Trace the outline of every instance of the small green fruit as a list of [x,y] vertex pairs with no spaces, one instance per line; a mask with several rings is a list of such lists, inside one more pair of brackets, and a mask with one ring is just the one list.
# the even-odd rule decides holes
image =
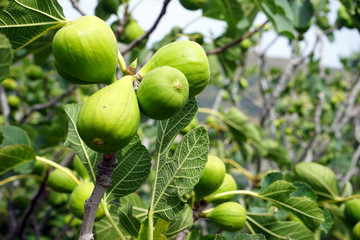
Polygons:
[[65,193],[61,193],[53,191],[52,191],[49,196],[48,199],[49,202],[53,207],[58,209],[59,208],[63,207],[68,202],[69,198],[69,194]]
[[354,199],[347,201],[345,205],[345,209],[344,213],[345,215],[346,221],[352,225],[354,225],[358,222],[360,222],[360,198],[356,199]]
[[353,240],[360,240],[360,221],[353,227],[352,232]]
[[126,40],[126,42],[130,43],[131,42],[135,40],[145,34],[145,32],[140,26],[134,19],[130,19],[127,23],[124,28],[124,32],[123,33]]
[[74,169],[81,178],[85,180],[85,181],[90,180],[89,174],[88,173],[84,165],[81,161],[79,157],[77,156],[79,155],[75,155],[73,162],[73,167]]
[[[74,216],[75,216],[80,219],[83,219],[84,213],[84,205],[86,200],[90,197],[92,192],[94,188],[94,184],[91,182],[83,182],[76,187],[72,193],[70,197],[69,206],[70,204],[70,210]],[[105,214],[101,203],[97,211],[95,218],[95,220],[100,220]]]
[[127,145],[136,133],[138,129],[140,121],[140,113],[137,98],[133,86],[134,76],[127,75],[114,83],[101,89],[87,99],[80,111],[77,123],[77,129],[81,138],[89,147],[95,151],[103,153],[111,153],[116,152]]
[[241,41],[240,46],[242,49],[247,50],[254,44],[252,42],[249,38],[245,38],[245,39]]
[[[77,228],[81,226],[82,222],[83,221],[77,218],[73,218],[73,220],[71,222],[70,227],[72,227]],[[65,216],[63,220],[64,225],[68,224],[73,216],[71,215],[73,214],[69,214]]]
[[201,8],[204,3],[204,0],[180,0],[181,5],[185,8],[189,10],[197,10]]
[[234,202],[226,202],[219,205],[205,213],[205,217],[210,219],[211,220],[222,229],[228,231],[232,232],[240,230],[245,226],[246,220],[246,211],[243,206],[238,203]]
[[210,115],[206,117],[205,122],[207,125],[213,126],[217,126],[217,120],[215,116]]
[[118,47],[116,39],[110,27],[104,21],[97,17],[93,16],[84,16],[68,23],[56,33],[52,44],[53,52],[55,59],[55,65],[60,75],[65,79],[71,82],[79,84],[86,84],[97,83],[110,84],[116,80],[116,74]]
[[208,160],[206,164],[202,175],[199,181],[195,186],[194,189],[197,201],[201,199],[203,197],[208,195],[212,193],[220,187],[224,179],[225,175],[226,169],[225,165],[221,159],[215,156],[209,155]]
[[177,113],[185,104],[187,100],[189,92],[189,86],[186,78],[182,72],[174,68],[167,66],[159,67],[151,71],[143,78],[137,91],[137,95],[140,107],[143,113],[150,118],[160,120],[169,118]]
[[108,12],[114,14],[116,14],[119,7],[119,1],[117,0],[101,0],[100,3],[101,4],[102,4],[103,9]]
[[181,131],[182,134],[186,134],[187,133],[191,130],[197,127],[199,123],[197,118],[195,118],[197,117],[193,118],[191,122],[183,129]]
[[35,161],[32,172],[32,174],[35,174],[41,176],[45,173],[46,169],[47,168],[45,164],[39,161]]
[[185,76],[188,81],[189,87],[189,95],[190,97],[198,95],[207,85],[209,78],[210,74],[209,65],[208,59],[204,50],[198,43],[190,41],[178,41],[169,44],[160,48],[142,68],[136,74],[137,78],[141,79],[148,73],[152,70],[158,67],[163,66],[169,66],[177,69],[181,71]]
[[15,90],[17,88],[17,84],[16,80],[15,80],[12,78],[8,78],[6,79],[1,83],[6,90]]
[[[50,175],[48,179],[48,186],[52,188],[55,191],[63,193],[70,193],[74,190],[77,185],[77,183],[66,173],[61,169],[55,169]],[[70,173],[72,171],[68,168],[63,168]]]
[[244,78],[242,78],[239,80],[239,84],[242,89],[247,89],[248,85],[248,83],[246,79]]
[[41,67],[36,65],[32,65],[28,66],[25,70],[25,74],[28,78],[36,80],[34,79],[37,79],[42,78],[44,74],[43,75],[43,71]]
[[[233,177],[229,174],[226,173],[223,181],[220,187],[214,192],[206,197],[205,200],[208,198],[212,198],[214,195],[230,191],[234,191],[237,190],[237,186],[236,182]],[[210,202],[218,204],[228,201],[230,201],[234,195],[228,195],[220,197],[219,197],[209,201]]]
[[7,98],[8,103],[10,107],[17,108],[20,104],[20,98],[18,96],[14,95],[9,95]]

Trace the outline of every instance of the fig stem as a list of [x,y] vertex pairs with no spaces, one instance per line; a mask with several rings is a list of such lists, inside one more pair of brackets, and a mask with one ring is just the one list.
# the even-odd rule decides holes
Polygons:
[[93,229],[96,213],[100,203],[107,189],[113,184],[111,179],[113,172],[116,167],[118,163],[117,157],[117,153],[111,153],[109,154],[104,154],[102,159],[98,165],[98,170],[96,176],[96,181],[95,186],[91,195],[90,198],[85,201],[84,208],[84,215],[80,233],[79,240],[93,240],[94,238],[92,231]]
[[21,175],[16,175],[8,177],[9,178],[4,179],[1,181],[0,182],[0,187],[10,182],[21,179],[29,178],[33,178],[39,181],[40,182],[44,181],[42,180],[44,179],[39,176],[34,174],[19,174]]
[[118,62],[120,66],[120,70],[123,71],[121,72],[125,74],[127,70],[126,62],[125,61],[121,53],[120,52],[119,50],[118,53]]
[[61,170],[65,173],[73,180],[78,184],[80,184],[80,182],[78,178],[70,171],[69,171],[64,167],[53,161],[45,158],[44,157],[36,156],[36,160],[44,163],[53,167]]

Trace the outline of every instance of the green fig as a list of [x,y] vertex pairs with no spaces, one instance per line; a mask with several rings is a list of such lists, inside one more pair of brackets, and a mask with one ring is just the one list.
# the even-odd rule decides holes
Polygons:
[[198,119],[196,118],[197,117],[193,118],[191,122],[183,129],[181,131],[182,134],[186,134],[187,133],[191,130],[195,128],[199,125]]
[[352,225],[354,225],[358,222],[360,222],[360,198],[356,198],[358,199],[353,199],[346,202],[345,204],[345,208],[344,212],[346,221]]
[[11,78],[7,78],[2,82],[1,83],[6,90],[15,90],[17,87],[17,83],[15,79]]
[[137,91],[137,97],[139,102],[140,108],[144,114],[150,118],[158,120],[167,119],[176,114],[185,104],[187,100],[189,92],[189,86],[186,78],[182,72],[172,67],[164,66],[153,69],[143,78]]
[[69,194],[65,193],[61,193],[53,191],[52,191],[49,196],[48,199],[49,203],[55,208],[60,208],[66,205],[66,204],[69,200]]
[[360,240],[360,221],[353,227],[352,232],[352,234],[353,240]]
[[220,187],[224,179],[226,171],[226,169],[225,165],[221,159],[215,156],[209,155],[208,160],[206,164],[202,175],[199,181],[195,186],[194,188],[196,199],[196,201],[198,201],[203,197],[208,195],[212,193]]
[[41,67],[36,65],[31,65],[27,67],[26,66],[25,73],[25,74],[28,78],[33,79],[37,79],[42,78],[44,74],[43,75],[43,71]]
[[125,24],[123,34],[125,38],[126,42],[130,43],[131,42],[135,40],[145,34],[145,32],[140,26],[137,21],[133,20],[135,19],[131,19]]
[[[71,194],[69,204],[71,213],[76,217],[80,219],[83,219],[84,213],[84,206],[85,202],[91,195],[94,188],[94,184],[91,182],[83,182],[77,186]],[[101,202],[96,212],[95,220],[99,220],[103,217],[104,217],[105,213],[102,206]]]
[[[226,173],[223,181],[221,185],[217,190],[206,197],[205,200],[210,199],[217,194],[224,193],[224,192],[233,191],[237,190],[237,185],[235,180],[231,175]],[[210,202],[218,204],[228,201],[230,201],[234,195],[225,195],[227,196],[218,197],[213,199],[207,202]]]
[[66,193],[70,193],[74,190],[77,185],[77,181],[76,183],[68,174],[63,171],[67,171],[70,172],[72,171],[68,168],[61,169],[57,168],[50,175],[47,182],[49,187],[53,189],[54,191],[59,192]]
[[204,50],[198,43],[190,41],[177,41],[164,46],[160,48],[142,68],[137,72],[136,77],[139,79],[141,79],[152,70],[158,67],[163,66],[169,66],[177,69],[181,71],[185,76],[188,81],[189,87],[189,95],[190,97],[198,95],[207,85],[209,78],[210,74],[209,65],[208,59]]
[[95,151],[103,153],[111,153],[116,152],[128,144],[136,133],[140,122],[140,113],[136,95],[133,86],[134,76],[127,75],[114,83],[101,89],[88,98],[80,110],[77,122],[77,129],[81,138],[89,147]]
[[20,101],[21,102],[19,97],[15,95],[9,95],[8,97],[7,95],[7,100],[10,107],[16,108],[20,105]]
[[74,169],[80,177],[86,181],[90,180],[89,174],[88,173],[84,165],[81,161],[77,154],[75,156],[73,162],[73,167]]
[[203,0],[180,0],[181,5],[185,8],[189,10],[197,10],[201,8],[205,1]]
[[210,219],[211,220],[222,229],[231,232],[240,230],[245,226],[246,220],[246,211],[243,206],[238,203],[234,202],[226,202],[219,205],[212,209],[210,209],[205,212],[204,213],[205,217]]
[[116,73],[118,50],[117,41],[111,29],[106,22],[95,16],[84,16],[68,23],[55,34],[52,45],[53,52],[55,60],[55,66],[62,77],[70,82],[78,84],[86,84],[97,83],[110,84],[116,80]]

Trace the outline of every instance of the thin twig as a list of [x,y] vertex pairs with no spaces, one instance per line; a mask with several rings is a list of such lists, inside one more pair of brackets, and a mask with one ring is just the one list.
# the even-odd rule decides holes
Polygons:
[[77,1],[75,0],[70,0],[72,5],[75,10],[76,10],[83,16],[87,15],[80,7]]
[[157,27],[160,21],[166,13],[167,7],[171,0],[165,0],[163,4],[162,10],[151,28],[142,36],[136,39],[132,42],[123,50],[121,52],[123,55],[129,52],[130,51],[136,46],[151,35]]
[[115,152],[110,154],[104,154],[102,160],[98,165],[98,171],[96,177],[96,181],[94,189],[89,199],[87,199],[84,205],[84,210],[85,210],[82,224],[80,233],[79,240],[94,240],[93,233],[93,229],[95,217],[98,208],[100,204],[102,198],[107,189],[113,184],[111,178],[114,170],[118,164],[117,155]]
[[67,96],[71,94],[78,86],[79,85],[74,85],[64,93],[63,94],[59,96],[54,98],[47,102],[42,104],[36,104],[30,109],[28,113],[26,113],[20,121],[20,124],[24,124],[26,121],[34,112],[48,108],[54,105],[62,99]]
[[258,27],[256,28],[252,31],[245,34],[239,38],[232,42],[226,45],[219,48],[210,50],[206,52],[207,55],[218,54],[222,52],[223,52],[229,48],[230,48],[237,45],[243,41],[245,39],[250,37],[256,33],[257,32],[261,30],[269,21],[270,20],[266,20],[265,22]]

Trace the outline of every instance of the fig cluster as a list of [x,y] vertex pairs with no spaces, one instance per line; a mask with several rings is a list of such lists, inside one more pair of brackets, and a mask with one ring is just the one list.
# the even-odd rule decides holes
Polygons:
[[231,201],[234,195],[226,192],[229,192],[237,190],[237,185],[235,179],[230,174],[226,173],[225,165],[221,159],[216,156],[210,155],[209,156],[202,175],[198,183],[194,186],[195,198],[195,202],[198,203],[203,200],[207,203],[215,204],[215,207],[201,212],[200,216],[204,217],[209,219],[222,229],[231,232],[240,230],[245,226],[246,218],[246,210],[240,203]]
[[[55,66],[60,76],[71,83],[80,84],[88,84],[99,83],[107,85],[89,97],[84,103],[79,113],[76,125],[77,130],[84,143],[93,150],[102,153],[112,153],[120,150],[129,143],[138,130],[140,119],[140,112],[150,118],[158,120],[168,119],[180,111],[185,104],[188,98],[196,96],[206,87],[210,74],[208,59],[203,49],[198,43],[190,41],[178,41],[161,47],[138,72],[131,71],[117,81],[116,74],[118,57],[123,58],[118,51],[117,41],[111,28],[100,18],[93,16],[84,16],[68,23],[56,33],[53,42],[53,52],[55,60]],[[134,87],[136,80],[138,86],[136,93]],[[135,22],[128,22],[134,26]]]

